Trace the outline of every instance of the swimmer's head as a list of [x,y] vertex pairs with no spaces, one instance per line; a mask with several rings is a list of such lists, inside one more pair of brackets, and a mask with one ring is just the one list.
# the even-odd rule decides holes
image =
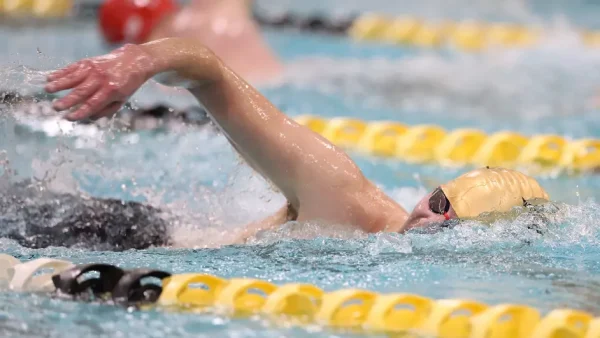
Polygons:
[[425,226],[432,223],[441,223],[453,219],[472,219],[488,213],[505,213],[517,206],[521,206],[532,200],[549,200],[548,195],[535,179],[514,170],[498,168],[483,168],[468,172],[449,182],[440,186],[423,198],[416,206],[406,222],[405,229]]

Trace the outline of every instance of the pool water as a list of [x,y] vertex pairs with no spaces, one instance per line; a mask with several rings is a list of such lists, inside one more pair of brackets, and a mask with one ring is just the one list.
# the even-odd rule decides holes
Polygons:
[[[469,298],[492,304],[512,302],[531,305],[545,312],[558,307],[581,309],[600,316],[600,207],[596,201],[600,184],[596,176],[548,176],[539,178],[560,209],[550,216],[549,230],[542,236],[528,229],[532,215],[525,214],[514,221],[501,221],[488,228],[477,224],[432,233],[417,231],[406,234],[359,234],[334,225],[289,223],[274,231],[259,234],[250,244],[221,246],[227,234],[279,208],[285,200],[239,160],[224,138],[211,128],[191,129],[174,133],[146,132],[126,133],[110,130],[80,135],[51,136],[47,126],[26,126],[17,119],[18,112],[6,109],[0,122],[0,162],[4,167],[0,183],[32,178],[55,190],[77,194],[138,200],[169,210],[176,218],[170,230],[176,241],[175,247],[111,252],[61,248],[27,249],[7,239],[0,239],[1,250],[22,260],[46,257],[65,259],[76,263],[105,262],[128,268],[152,267],[176,273],[203,272],[227,278],[248,277],[264,279],[276,283],[309,282],[329,291],[352,286],[382,292],[410,292],[434,298]],[[440,53],[371,44],[358,44],[330,37],[267,31],[268,40],[287,63],[286,80],[260,89],[282,109],[291,115],[352,116],[367,120],[391,119],[410,123],[436,123],[448,128],[471,126],[490,132],[508,128],[528,134],[552,132],[575,137],[600,137],[600,119],[592,102],[600,81],[594,70],[600,63],[597,53],[569,40],[569,32],[526,50],[493,51],[475,56],[452,51]],[[64,337],[77,336],[146,337],[173,336],[264,337],[297,336],[334,337],[351,335],[318,327],[296,328],[280,327],[259,317],[241,320],[218,316],[167,312],[155,310],[137,312],[109,306],[55,300],[43,295],[2,292],[0,296],[0,332],[6,336]],[[74,23],[67,26],[24,29],[18,39],[12,37],[15,30],[1,28],[0,41],[11,41],[1,49],[0,88],[40,89],[45,71],[76,59],[105,52],[92,23]],[[351,154],[367,176],[409,210],[426,192],[467,169],[411,164]],[[185,94],[165,94],[150,83],[133,98],[140,106],[163,102],[182,107],[194,104]]]

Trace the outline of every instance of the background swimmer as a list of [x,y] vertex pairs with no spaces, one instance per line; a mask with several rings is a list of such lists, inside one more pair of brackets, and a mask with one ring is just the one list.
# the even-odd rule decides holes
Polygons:
[[256,84],[268,81],[281,74],[283,70],[283,66],[265,41],[256,22],[253,18],[251,9],[253,0],[194,0],[177,12],[164,18],[152,32],[148,40],[149,41],[170,37],[192,38],[207,46],[233,70],[251,83]]
[[[140,43],[168,37],[180,37],[194,39],[207,46],[237,73],[255,84],[271,80],[281,74],[283,70],[283,66],[263,38],[259,28],[253,17],[251,0],[193,0],[178,10],[176,2],[169,0],[164,0],[154,9],[145,2],[138,4],[120,0],[113,0],[104,4],[102,8],[100,24],[106,40],[111,43]],[[136,15],[141,16],[144,21],[144,28],[134,33],[125,33]]]
[[31,181],[24,181],[8,186],[3,185],[0,195],[0,214],[12,216],[3,218],[0,236],[16,240],[22,247],[41,248],[51,246],[77,247],[95,250],[111,250],[116,251],[132,249],[139,249],[170,244],[168,228],[169,222],[164,218],[165,214],[162,210],[135,202],[125,202],[113,199],[85,198],[69,194],[51,192]]
[[49,75],[46,90],[52,93],[73,88],[69,94],[54,103],[54,108],[61,111],[76,108],[65,116],[70,120],[94,119],[113,115],[144,82],[158,74],[169,74],[162,80],[170,85],[183,84],[206,109],[234,147],[251,167],[277,186],[287,199],[289,204],[267,220],[250,225],[239,239],[241,241],[259,231],[277,226],[289,220],[308,221],[314,220],[355,226],[367,232],[391,231],[398,232],[452,219],[477,217],[486,212],[505,212],[530,200],[538,199],[547,200],[548,196],[535,180],[518,172],[504,169],[478,169],[459,177],[424,197],[410,214],[365,177],[355,163],[341,150],[310,130],[295,123],[221,61],[212,51],[195,40],[180,38],[168,38],[140,45],[127,45],[103,56],[81,60]]

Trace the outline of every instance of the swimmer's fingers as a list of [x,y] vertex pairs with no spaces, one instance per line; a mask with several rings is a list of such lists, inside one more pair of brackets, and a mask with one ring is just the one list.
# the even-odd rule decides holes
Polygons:
[[116,113],[124,102],[111,101],[110,103],[111,94],[109,90],[101,90],[96,93],[78,108],[75,112],[67,114],[65,117],[67,120],[74,121],[89,118],[96,119]]
[[85,80],[88,75],[88,70],[84,67],[79,67],[64,75],[56,77],[52,80],[45,86],[45,90],[50,93],[54,93],[75,87]]
[[79,84],[74,90],[62,98],[58,100],[53,103],[53,108],[59,111],[66,110],[71,108],[79,104],[85,103],[88,99],[91,96],[97,92],[101,85],[101,83],[96,77],[92,77],[86,79],[83,83]]
[[55,71],[51,73],[47,76],[47,81],[51,82],[56,80],[69,74],[83,67],[82,63],[78,62],[76,63],[70,64],[70,65],[64,68]]

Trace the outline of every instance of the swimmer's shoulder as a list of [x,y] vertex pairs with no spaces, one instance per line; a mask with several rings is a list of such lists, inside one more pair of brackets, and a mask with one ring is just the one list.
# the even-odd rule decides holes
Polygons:
[[290,205],[289,216],[296,215],[299,221],[320,221],[330,224],[347,225],[365,232],[372,233],[386,231],[396,232],[401,230],[408,216],[406,210],[373,183],[365,180],[363,184],[353,188],[342,188],[334,191],[326,190],[317,195],[313,194],[309,198],[301,199],[300,207],[294,215],[294,210]]

